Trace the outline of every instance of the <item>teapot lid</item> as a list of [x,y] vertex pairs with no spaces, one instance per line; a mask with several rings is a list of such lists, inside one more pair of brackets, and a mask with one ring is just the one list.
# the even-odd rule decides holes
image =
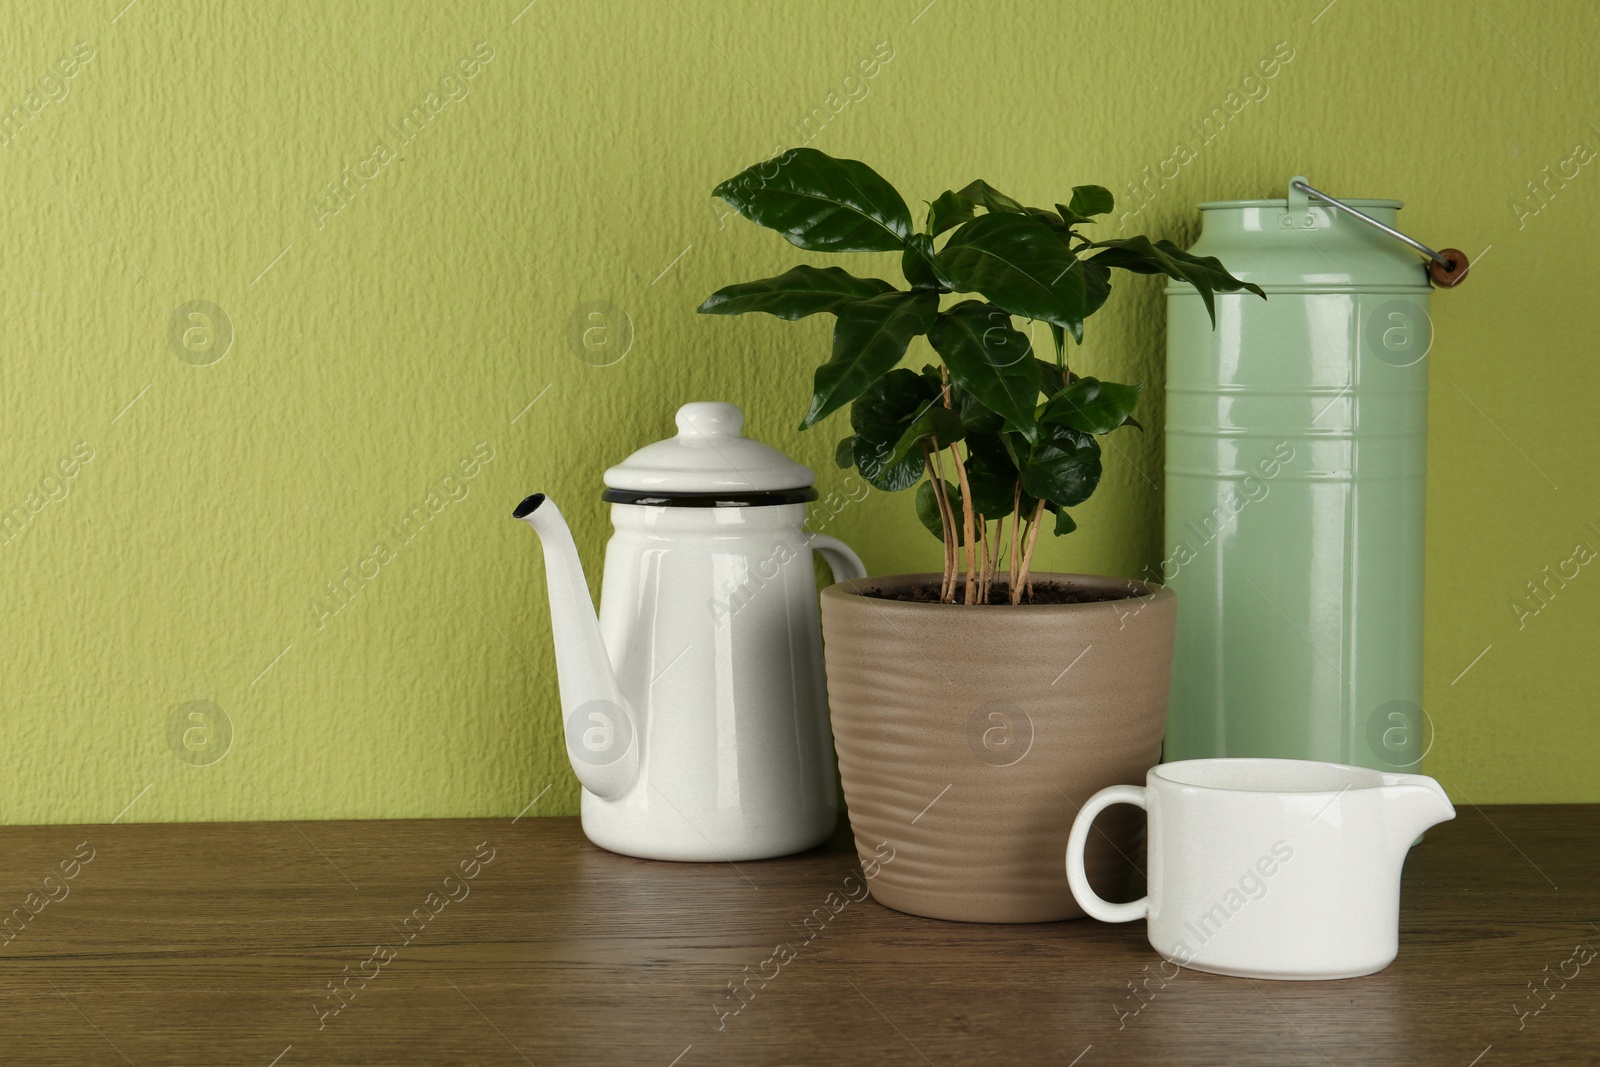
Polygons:
[[737,506],[802,502],[816,498],[812,471],[769,446],[742,436],[743,414],[737,405],[718,402],[694,402],[681,406],[675,416],[677,436],[644,446],[603,474],[608,502],[658,505]]

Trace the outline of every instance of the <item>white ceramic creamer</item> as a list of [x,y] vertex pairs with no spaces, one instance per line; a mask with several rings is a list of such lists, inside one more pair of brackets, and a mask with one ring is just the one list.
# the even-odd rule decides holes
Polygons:
[[[1184,760],[1151,768],[1145,786],[1116,785],[1094,794],[1077,815],[1067,845],[1067,877],[1076,900],[1091,917],[1112,923],[1147,918],[1148,941],[1167,960],[1194,969],[1250,978],[1315,980],[1362,976],[1385,968],[1397,955],[1400,873],[1407,852],[1424,829],[1455,817],[1443,788],[1432,778],[1315,761],[1242,758]],[[1117,802],[1145,807],[1148,817],[1148,896],[1128,903],[1107,903],[1088,886],[1082,854],[1095,814]]]

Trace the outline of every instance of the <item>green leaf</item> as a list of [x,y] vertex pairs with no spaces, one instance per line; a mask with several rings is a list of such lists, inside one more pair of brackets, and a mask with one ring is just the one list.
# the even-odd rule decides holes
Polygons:
[[733,315],[754,312],[764,312],[783,319],[794,320],[821,312],[834,312],[844,304],[895,290],[890,283],[874,278],[857,278],[838,267],[818,268],[801,264],[779,276],[727,286],[710,295],[698,309],[701,314]]
[[959,193],[947,190],[929,205],[926,227],[928,235],[935,237],[949,229],[973,218],[975,214],[975,206],[974,201]]
[[1013,465],[1020,471],[1021,466],[1031,449],[1031,443],[1019,433],[1012,431],[1006,431],[1000,435],[1002,443]]
[[889,462],[893,465],[903,462],[908,456],[922,457],[921,442],[932,438],[941,450],[960,440],[964,435],[960,417],[955,410],[945,408],[937,399],[932,401],[905,430],[896,443]]
[[980,179],[974,181],[960,191],[960,195],[981,206],[991,213],[1023,213],[1025,209],[1021,203],[995,189],[984,180]]
[[965,443],[965,465],[975,511],[991,521],[1011,514],[1018,473],[999,433],[969,435]]
[[989,214],[964,224],[952,235],[935,259],[942,281],[955,292],[978,292],[1009,313],[1080,330],[1085,302],[1084,274],[1075,258],[1047,225],[1026,214]]
[[886,463],[889,454],[892,450],[893,445],[877,446],[858,436],[855,448],[856,466],[868,483],[877,489],[888,492],[899,492],[911,487],[921,478],[924,470],[923,458],[920,454],[910,455],[897,464]]
[[854,456],[853,452],[855,440],[855,436],[851,435],[840,440],[835,448],[834,460],[838,469],[848,469],[854,466]]
[[1074,186],[1071,198],[1066,210],[1072,214],[1084,218],[1088,218],[1109,213],[1114,210],[1114,196],[1108,189],[1097,185]]
[[1054,536],[1063,536],[1074,532],[1077,528],[1076,522],[1065,509],[1052,507],[1051,509],[1055,515]]
[[901,366],[871,384],[850,409],[850,428],[856,431],[856,437],[866,437],[868,441],[893,445],[922,411],[939,397],[939,390],[918,373]]
[[1024,490],[1033,497],[1064,507],[1076,506],[1089,498],[1097,487],[1102,471],[1099,445],[1093,436],[1060,426],[1051,426],[1049,435],[1035,445],[1020,467],[1020,475]]
[[1196,257],[1180,249],[1167,239],[1152,244],[1147,236],[1141,236],[1093,243],[1094,248],[1105,249],[1087,260],[1103,267],[1116,267],[1136,273],[1149,274],[1162,274],[1193,285],[1201,297],[1213,324],[1215,320],[1213,293],[1246,290],[1264,298],[1266,294],[1259,286],[1239,280],[1230,274],[1216,257]]
[[713,191],[748,219],[779,232],[792,243],[804,249],[829,252],[901,250],[913,229],[908,208],[898,192],[866,164],[851,159],[837,159],[812,148],[795,148],[753,166],[717,186]]
[[[1049,327],[1058,363],[1064,364],[1065,330],[1057,324],[1049,323]],[[1081,325],[1079,331],[1074,332],[1081,342]]]
[[936,289],[940,287],[933,263],[933,238],[926,234],[912,234],[902,255],[902,271],[908,283],[917,288]]
[[1005,420],[1003,416],[987,407],[972,393],[963,389],[953,388],[955,409],[959,414],[965,434],[982,433],[998,433],[1004,428]]
[[1102,382],[1092,377],[1085,377],[1077,380],[1069,387],[1059,392],[1048,401],[1040,417],[1041,422],[1061,425],[1090,434],[1104,434],[1123,425],[1129,417],[1144,387],[1142,383],[1132,386],[1109,382]]
[[[934,537],[942,542],[944,538],[943,522],[933,481],[925,479],[918,487],[915,497],[915,507],[918,519],[922,524]],[[944,483],[953,513],[958,519],[961,514],[961,499],[959,487],[948,482]],[[964,544],[964,529],[959,521],[955,536],[958,546]]]
[[[944,533],[933,481],[925,480],[919,485],[915,498],[915,506],[919,522],[936,538],[943,542]],[[988,523],[1010,515],[1012,509],[1012,488],[1006,487],[1003,503],[995,503],[985,506],[975,484],[973,490],[975,515],[981,514]],[[964,524],[961,520],[962,497],[959,486],[946,481],[946,489],[953,514],[957,521],[955,539],[958,546],[964,545]],[[970,484],[972,475],[969,461],[968,475]]]
[[1036,358],[1035,362],[1037,366],[1040,378],[1041,391],[1048,397],[1053,397],[1063,389],[1063,376],[1062,369],[1053,363]]
[[[1111,288],[1110,281],[1110,268],[1091,259],[1079,261],[1085,277],[1085,302],[1082,316],[1086,318],[1101,308],[1109,296]],[[1076,339],[1081,343],[1082,338],[1080,329]]]
[[925,333],[935,320],[939,295],[929,290],[893,291],[845,305],[838,310],[834,333],[832,358],[815,371],[813,401],[799,428],[804,430],[861,395],[868,385],[900,362],[912,337]]
[[939,396],[938,387],[907,367],[890,371],[871,383],[851,407],[850,418],[856,433],[853,446],[854,464],[870,485],[886,491],[900,491],[911,487],[922,477],[924,459],[919,453],[908,456],[897,463],[892,462],[896,445],[905,431]]
[[1024,213],[1044,223],[1063,241],[1070,230],[1070,224],[1054,211],[1032,207],[1024,207]]
[[1039,392],[1039,381],[1027,336],[1012,328],[1009,316],[996,306],[977,301],[965,301],[940,314],[929,333],[929,340],[942,357],[955,383],[1032,440],[1038,436],[1034,412]]

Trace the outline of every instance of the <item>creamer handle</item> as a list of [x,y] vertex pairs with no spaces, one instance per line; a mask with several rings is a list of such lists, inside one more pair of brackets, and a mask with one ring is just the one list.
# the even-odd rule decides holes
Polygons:
[[1127,903],[1110,903],[1099,897],[1090,886],[1084,866],[1084,851],[1094,818],[1107,807],[1120,803],[1146,808],[1146,791],[1144,787],[1124,784],[1107,787],[1094,794],[1078,812],[1070,833],[1066,853],[1066,873],[1073,896],[1088,915],[1104,922],[1126,922],[1144,918],[1148,912],[1148,895]]

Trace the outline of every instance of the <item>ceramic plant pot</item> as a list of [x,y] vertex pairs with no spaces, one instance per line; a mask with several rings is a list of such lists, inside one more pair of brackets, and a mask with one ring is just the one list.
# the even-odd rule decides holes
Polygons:
[[[835,584],[821,594],[827,684],[839,770],[857,849],[863,861],[878,860],[871,894],[889,908],[928,917],[975,922],[1040,922],[1080,917],[1061,859],[1076,812],[1098,791],[1112,784],[1140,784],[1161,755],[1173,649],[1176,597],[1164,587],[1122,579],[1062,574],[1035,574],[1035,584],[1056,583],[1126,595],[1125,600],[1061,605],[971,606],[897,601],[867,594],[939,582],[936,573],[867,578]],[[1098,819],[1084,859],[1089,879],[1103,897],[1123,891],[1140,847],[1140,814],[1122,805]]]

